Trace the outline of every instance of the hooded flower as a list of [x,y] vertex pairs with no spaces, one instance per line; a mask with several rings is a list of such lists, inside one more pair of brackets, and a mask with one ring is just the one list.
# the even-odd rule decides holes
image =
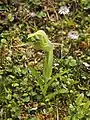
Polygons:
[[59,10],[60,11],[57,13],[62,14],[64,15],[69,13],[69,8],[66,6],[62,6]]
[[68,34],[68,38],[73,39],[78,39],[79,35],[77,31],[70,31]]

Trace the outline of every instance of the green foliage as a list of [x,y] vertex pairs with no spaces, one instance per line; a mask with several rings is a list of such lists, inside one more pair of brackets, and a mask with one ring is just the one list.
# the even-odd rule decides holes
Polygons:
[[[90,4],[89,0],[65,0],[61,1],[57,0],[22,0],[1,0],[0,3],[0,65],[0,120],[30,120],[51,119],[55,120],[59,118],[61,120],[90,120],[90,59],[90,17],[89,13],[90,9]],[[62,6],[66,6],[69,10],[68,14],[64,15],[59,13],[59,11]],[[74,34],[70,38],[69,33],[73,31],[79,34],[76,40]],[[44,63],[42,62],[44,58]],[[28,42],[29,44],[25,43]]]
[[70,56],[66,59],[66,64],[69,66],[73,67],[77,65],[76,60],[72,58],[74,57]]
[[85,98],[84,95],[85,94],[79,94],[77,98],[76,97],[75,105],[70,104],[69,108],[69,112],[70,116],[69,119],[71,120],[75,120],[78,119],[76,120],[89,119],[90,117],[90,101]]
[[40,0],[27,0],[27,1],[29,4],[38,5],[40,4]]

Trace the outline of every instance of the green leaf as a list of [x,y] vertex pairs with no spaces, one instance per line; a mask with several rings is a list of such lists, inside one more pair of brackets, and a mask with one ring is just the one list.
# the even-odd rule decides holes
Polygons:
[[74,60],[72,56],[69,56],[66,61],[66,65],[67,64],[72,67],[73,67],[77,65],[75,58]]
[[14,66],[13,70],[15,70],[13,72],[17,73],[21,73],[21,70],[19,66]]
[[6,43],[6,39],[1,39],[1,43]]
[[84,110],[87,110],[88,109],[90,105],[90,101],[87,101],[83,107]]
[[71,120],[79,120],[76,115],[74,115]]
[[90,97],[90,90],[86,92],[86,94],[89,98]]
[[71,60],[69,64],[71,66],[76,66],[77,64],[76,65],[76,60]]
[[14,120],[12,118],[8,118],[7,120]]
[[79,95],[76,100],[76,103],[79,107],[82,102],[84,98],[84,94],[83,93]]
[[70,92],[69,91],[65,89],[59,89],[61,90],[57,90],[56,92],[51,93],[46,96],[46,100],[47,99],[51,100],[53,98],[58,94],[62,94]]
[[37,16],[41,18],[46,16],[45,12],[41,11],[37,13],[39,14]]
[[30,101],[30,97],[29,96],[25,98],[24,97],[23,102],[29,102]]
[[43,83],[42,79],[39,75],[38,73],[34,68],[30,67],[29,67],[32,75],[37,79],[37,83],[40,87],[43,92]]
[[19,95],[15,93],[14,92],[13,97],[17,99],[19,96]]
[[17,83],[13,83],[12,86],[14,87],[18,87],[20,85]]
[[[37,120],[37,118],[33,117],[35,118],[31,118],[30,120]],[[38,118],[38,120],[39,120],[39,119]]]
[[31,91],[33,89],[30,85],[28,88],[28,91]]
[[88,88],[86,88],[82,86],[82,87],[78,85],[78,88],[81,90],[88,90]]
[[6,99],[11,100],[12,96],[13,95],[9,94],[8,95],[6,98]]
[[27,95],[29,94],[25,93],[21,96],[29,96]]
[[32,96],[34,96],[38,94],[35,92],[31,92]]
[[88,4],[88,0],[81,0],[81,3],[85,5]]

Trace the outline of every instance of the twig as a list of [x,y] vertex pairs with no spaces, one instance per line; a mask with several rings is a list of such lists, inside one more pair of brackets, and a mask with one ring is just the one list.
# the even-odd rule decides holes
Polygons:
[[[30,44],[28,43],[24,43],[26,44],[23,44],[15,46],[11,46],[11,48],[15,48],[20,47],[30,46]],[[54,48],[60,46],[62,44],[58,43],[52,43]]]
[[59,120],[59,115],[58,106],[57,109],[57,120]]

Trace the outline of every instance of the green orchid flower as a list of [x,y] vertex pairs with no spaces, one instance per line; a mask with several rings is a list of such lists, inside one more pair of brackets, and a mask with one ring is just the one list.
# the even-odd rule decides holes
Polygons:
[[29,42],[31,43],[34,48],[40,50],[44,50],[45,52],[45,57],[43,69],[43,73],[45,80],[48,80],[50,77],[52,73],[52,69],[53,57],[53,46],[51,42],[49,41],[48,37],[44,31],[42,30],[40,30],[36,32],[28,35]]

